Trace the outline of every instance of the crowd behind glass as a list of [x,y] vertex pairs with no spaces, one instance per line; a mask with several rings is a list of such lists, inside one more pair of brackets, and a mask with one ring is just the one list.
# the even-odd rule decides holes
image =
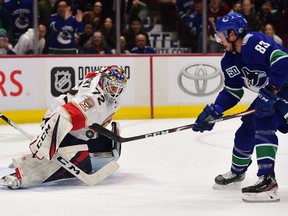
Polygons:
[[239,1],[231,0],[207,0],[207,37],[202,36],[202,24],[203,0],[121,0],[120,7],[120,40],[116,40],[116,9],[115,0],[37,0],[37,31],[34,31],[34,8],[35,2],[31,0],[0,0],[0,55],[52,54],[116,54],[117,42],[120,42],[120,54],[147,53],[156,53],[157,47],[153,47],[148,33],[152,31],[154,26],[161,26],[158,31],[176,33],[179,47],[188,48],[191,53],[203,53],[203,37],[207,42],[207,53],[222,53],[224,49],[214,40],[215,24],[218,18],[230,12],[239,12],[245,17],[249,24],[248,31],[261,31],[273,38],[278,43],[288,47],[288,0],[243,0]]

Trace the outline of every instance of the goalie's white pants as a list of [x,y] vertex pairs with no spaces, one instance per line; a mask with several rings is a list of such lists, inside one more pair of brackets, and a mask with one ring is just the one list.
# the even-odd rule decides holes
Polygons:
[[[16,159],[13,159],[13,164],[17,171],[16,172],[18,176],[17,175],[18,179],[20,174],[21,182],[21,187],[29,187],[38,185],[44,182],[56,172],[57,170],[61,168],[61,166],[56,163],[52,160],[47,160],[45,157],[41,160],[32,156],[32,154],[28,154]],[[74,157],[77,152],[86,151],[88,151],[87,145],[78,145],[76,146],[72,146],[60,148],[58,149],[58,153],[62,155],[65,159],[70,160]]]

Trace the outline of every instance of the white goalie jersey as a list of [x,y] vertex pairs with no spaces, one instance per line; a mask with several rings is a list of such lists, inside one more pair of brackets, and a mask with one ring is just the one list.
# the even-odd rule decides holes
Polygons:
[[94,132],[90,126],[94,123],[97,123],[101,125],[106,125],[110,122],[112,118],[114,113],[120,108],[121,96],[117,97],[115,100],[109,101],[105,95],[102,83],[100,81],[101,76],[101,72],[91,72],[86,75],[84,80],[77,86],[72,89],[67,95],[63,95],[59,96],[49,108],[45,115],[41,126],[44,126],[45,122],[56,112],[69,121],[73,126],[73,127],[69,133],[79,139],[86,140],[90,139],[97,138],[97,133]]

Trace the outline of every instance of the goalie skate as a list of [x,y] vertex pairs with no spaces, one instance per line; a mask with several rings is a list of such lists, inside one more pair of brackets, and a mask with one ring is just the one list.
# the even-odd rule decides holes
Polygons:
[[0,179],[0,185],[5,186],[6,186],[11,189],[17,189],[21,187],[22,185],[22,184],[21,180],[16,178],[15,174],[13,174],[5,176]]
[[241,183],[245,178],[245,173],[239,175],[235,174],[230,171],[224,174],[221,174],[217,176],[216,176],[215,180],[215,184],[213,185],[213,189],[239,189],[241,185]]
[[278,186],[277,182],[274,176],[275,175],[264,175],[259,177],[259,179],[254,185],[246,187],[242,189],[242,200],[245,202],[276,202],[280,201],[280,199],[277,194]]

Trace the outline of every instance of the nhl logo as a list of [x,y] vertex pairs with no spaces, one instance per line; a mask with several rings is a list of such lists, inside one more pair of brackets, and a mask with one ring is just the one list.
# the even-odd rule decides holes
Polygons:
[[55,75],[54,74],[55,78],[54,85],[56,90],[62,93],[66,93],[72,87],[71,78],[71,73],[70,75],[69,71],[57,71]]
[[56,97],[62,94],[64,94],[68,92],[75,84],[75,72],[73,68],[71,67],[56,67],[51,70],[51,91],[52,95]]

